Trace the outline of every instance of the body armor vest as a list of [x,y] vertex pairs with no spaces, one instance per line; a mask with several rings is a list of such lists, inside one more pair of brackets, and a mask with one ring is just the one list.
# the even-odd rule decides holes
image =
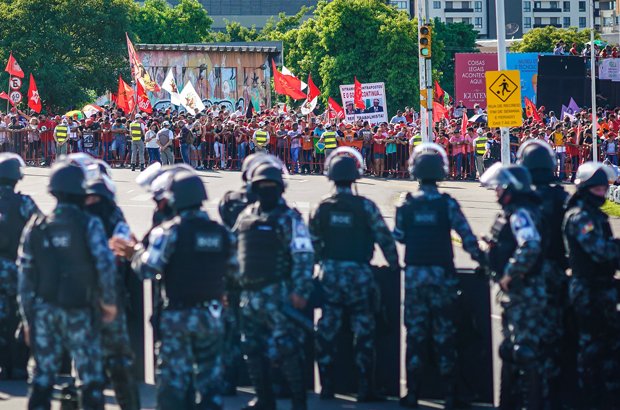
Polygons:
[[567,196],[566,192],[560,186],[542,186],[537,188],[536,192],[540,194],[542,200],[541,211],[542,215],[544,240],[547,245],[547,250],[545,259],[553,261],[563,270],[568,269],[568,261],[564,247],[562,229],[565,212],[564,206]]
[[322,258],[343,261],[352,261],[364,263],[369,263],[372,258],[374,250],[374,243],[371,230],[367,223],[368,217],[365,211],[363,197],[344,193],[339,193],[325,200],[320,206],[322,241],[323,243]]
[[30,241],[33,253],[36,257],[38,274],[35,287],[36,296],[45,302],[65,309],[80,308],[86,308],[94,305],[98,299],[97,292],[97,272],[86,235],[88,218],[82,210],[77,210],[70,215],[62,215],[58,220],[55,213],[48,217],[41,216],[37,220],[32,231]]
[[5,190],[0,196],[0,256],[1,256],[13,261],[17,260],[17,252],[22,231],[27,221],[21,214],[20,209],[22,201],[22,196],[12,191]]
[[404,214],[405,220],[406,238],[405,242],[406,246],[405,261],[406,265],[421,266],[442,266],[453,269],[453,251],[450,233],[451,229],[448,210],[448,195],[443,194],[438,198],[429,200],[425,197],[413,198],[409,196]]
[[166,307],[180,309],[193,307],[216,300],[220,300],[224,290],[224,283],[223,279],[226,273],[231,244],[229,238],[227,230],[216,222],[196,217],[177,217],[163,225],[164,229],[176,225],[177,233],[177,240],[174,251],[164,270],[162,292],[162,296]]

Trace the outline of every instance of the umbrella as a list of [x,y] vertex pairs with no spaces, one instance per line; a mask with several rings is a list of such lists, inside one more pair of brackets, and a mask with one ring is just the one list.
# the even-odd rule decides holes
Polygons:
[[488,122],[487,118],[487,114],[477,114],[468,119],[468,122],[477,123],[486,123]]
[[73,110],[73,111],[68,112],[64,115],[66,116],[70,118],[71,118],[76,114],[79,116],[77,117],[81,119],[83,116],[82,112],[77,110]]
[[82,110],[86,116],[86,117],[90,117],[98,112],[102,112],[105,110],[97,105],[89,104],[85,106],[84,106]]
[[[599,46],[600,48],[601,46],[603,47],[607,45],[608,44],[604,41],[600,40],[594,40],[594,44]],[[589,45],[590,43],[590,41],[589,41],[585,43],[585,45]]]

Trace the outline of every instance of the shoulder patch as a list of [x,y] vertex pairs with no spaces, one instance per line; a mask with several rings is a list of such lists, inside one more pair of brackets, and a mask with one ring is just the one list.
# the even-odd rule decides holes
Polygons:
[[581,234],[584,235],[585,235],[594,230],[594,226],[593,226],[592,222],[588,222],[588,223],[584,225],[581,229]]

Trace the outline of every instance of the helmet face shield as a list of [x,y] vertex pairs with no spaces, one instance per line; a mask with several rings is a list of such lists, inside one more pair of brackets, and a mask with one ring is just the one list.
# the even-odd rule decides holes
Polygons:
[[409,160],[409,172],[413,174],[413,167],[415,163],[415,159],[420,155],[424,153],[435,153],[441,156],[445,173],[448,174],[449,172],[449,163],[448,158],[446,152],[443,147],[438,144],[434,143],[421,143],[415,147]]
[[161,163],[155,162],[149,166],[136,178],[136,182],[143,188],[148,190],[153,181],[160,175],[163,173]]
[[493,165],[483,173],[480,179],[480,183],[485,186],[495,190],[499,188],[505,189],[512,186],[518,191],[523,190],[523,184],[509,171],[505,167],[501,162],[498,162]]
[[360,153],[356,150],[350,147],[339,147],[332,151],[326,159],[324,165],[324,174],[328,176],[330,163],[333,159],[339,156],[347,156],[353,158],[356,162],[357,168],[360,175],[364,174],[363,173],[363,158]]

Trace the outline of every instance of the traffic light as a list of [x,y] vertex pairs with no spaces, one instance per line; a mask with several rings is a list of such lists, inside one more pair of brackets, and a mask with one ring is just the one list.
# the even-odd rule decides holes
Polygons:
[[420,56],[424,58],[431,58],[431,26],[425,25],[420,28],[419,46],[420,50]]

